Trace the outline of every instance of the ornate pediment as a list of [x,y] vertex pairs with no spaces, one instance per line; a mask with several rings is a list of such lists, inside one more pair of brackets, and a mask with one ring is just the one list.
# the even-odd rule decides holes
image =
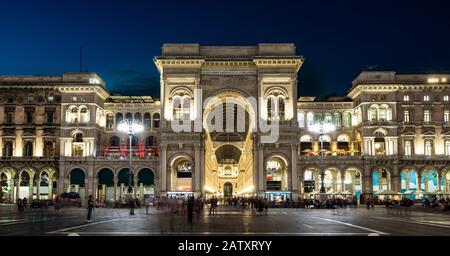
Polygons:
[[416,133],[411,131],[406,131],[402,133],[401,136],[406,137],[415,137],[416,135]]

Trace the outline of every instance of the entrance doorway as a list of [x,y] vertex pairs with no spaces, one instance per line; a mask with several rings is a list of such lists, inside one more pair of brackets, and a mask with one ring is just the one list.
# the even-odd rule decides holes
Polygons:
[[224,191],[224,198],[228,198],[233,196],[233,185],[231,183],[227,182],[228,183],[225,183],[223,187]]

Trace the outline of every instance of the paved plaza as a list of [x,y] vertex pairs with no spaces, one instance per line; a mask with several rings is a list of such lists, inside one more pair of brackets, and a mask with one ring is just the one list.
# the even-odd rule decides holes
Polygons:
[[206,208],[197,221],[195,215],[193,224],[187,223],[187,216],[171,215],[163,210],[150,209],[148,216],[145,212],[145,208],[138,208],[134,216],[129,216],[129,209],[96,208],[93,214],[93,219],[92,223],[86,223],[86,208],[64,208],[57,214],[53,208],[47,209],[27,209],[22,213],[18,213],[14,205],[0,205],[0,236],[41,235],[59,236],[76,235],[84,236],[133,235],[149,236],[154,235],[268,235],[323,236],[333,235],[342,236],[381,236],[418,235],[437,236],[450,235],[450,213],[432,209],[396,209],[376,208],[368,210],[364,208],[318,209],[295,209],[287,208],[269,209],[267,216],[256,213],[249,210],[244,210],[220,207],[216,215],[210,216]]

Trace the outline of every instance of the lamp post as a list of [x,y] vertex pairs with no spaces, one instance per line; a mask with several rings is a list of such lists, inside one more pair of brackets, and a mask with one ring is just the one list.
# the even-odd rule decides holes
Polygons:
[[[132,139],[135,134],[143,131],[143,125],[137,122],[133,122],[130,120],[126,119],[122,121],[121,121],[119,125],[118,126],[118,130],[127,133],[129,137],[129,182],[128,193],[133,193],[132,184],[132,174],[133,176],[132,167]],[[130,215],[134,215],[134,208],[135,207],[131,206]],[[133,195],[131,194],[131,199],[133,199]]]
[[325,194],[326,192],[324,184],[324,178],[325,172],[323,166],[324,168],[324,162],[323,141],[323,136],[327,133],[332,132],[335,130],[335,126],[333,124],[329,123],[325,123],[322,121],[323,122],[316,123],[310,126],[309,130],[319,135],[320,143],[320,149],[321,155],[320,159],[321,163],[321,185],[320,192],[321,194]]

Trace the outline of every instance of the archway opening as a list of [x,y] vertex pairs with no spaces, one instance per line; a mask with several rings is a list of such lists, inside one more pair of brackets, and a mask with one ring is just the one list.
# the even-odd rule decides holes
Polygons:
[[21,172],[20,177],[19,198],[22,198],[20,199],[27,198],[29,202],[30,200],[30,185],[32,184],[30,178],[30,174],[26,171],[25,170]]
[[78,193],[81,199],[85,199],[85,174],[83,170],[78,168],[71,170],[69,179],[70,181],[70,185],[68,191],[74,193]]
[[154,185],[155,183],[154,172],[150,169],[148,168],[144,168],[139,171],[138,176],[138,189],[137,196],[140,197],[144,197],[142,198],[148,197],[153,198],[155,195]]
[[230,182],[226,182],[223,186],[224,192],[223,190],[223,194],[224,198],[229,198],[233,196],[233,186]]
[[114,175],[113,171],[107,168],[104,168],[99,171],[97,176],[98,180],[97,191],[97,198],[98,198],[101,205],[105,202],[103,201],[108,201],[112,199],[114,199]]
[[134,190],[133,185],[134,187],[134,173],[130,172],[129,168],[124,168],[119,171],[118,176],[118,184],[120,188],[120,199],[125,200],[127,195],[132,195]]
[[402,197],[404,198],[408,198],[413,200],[416,199],[418,186],[418,177],[417,172],[416,170],[407,168],[402,170],[401,175],[401,189]]

